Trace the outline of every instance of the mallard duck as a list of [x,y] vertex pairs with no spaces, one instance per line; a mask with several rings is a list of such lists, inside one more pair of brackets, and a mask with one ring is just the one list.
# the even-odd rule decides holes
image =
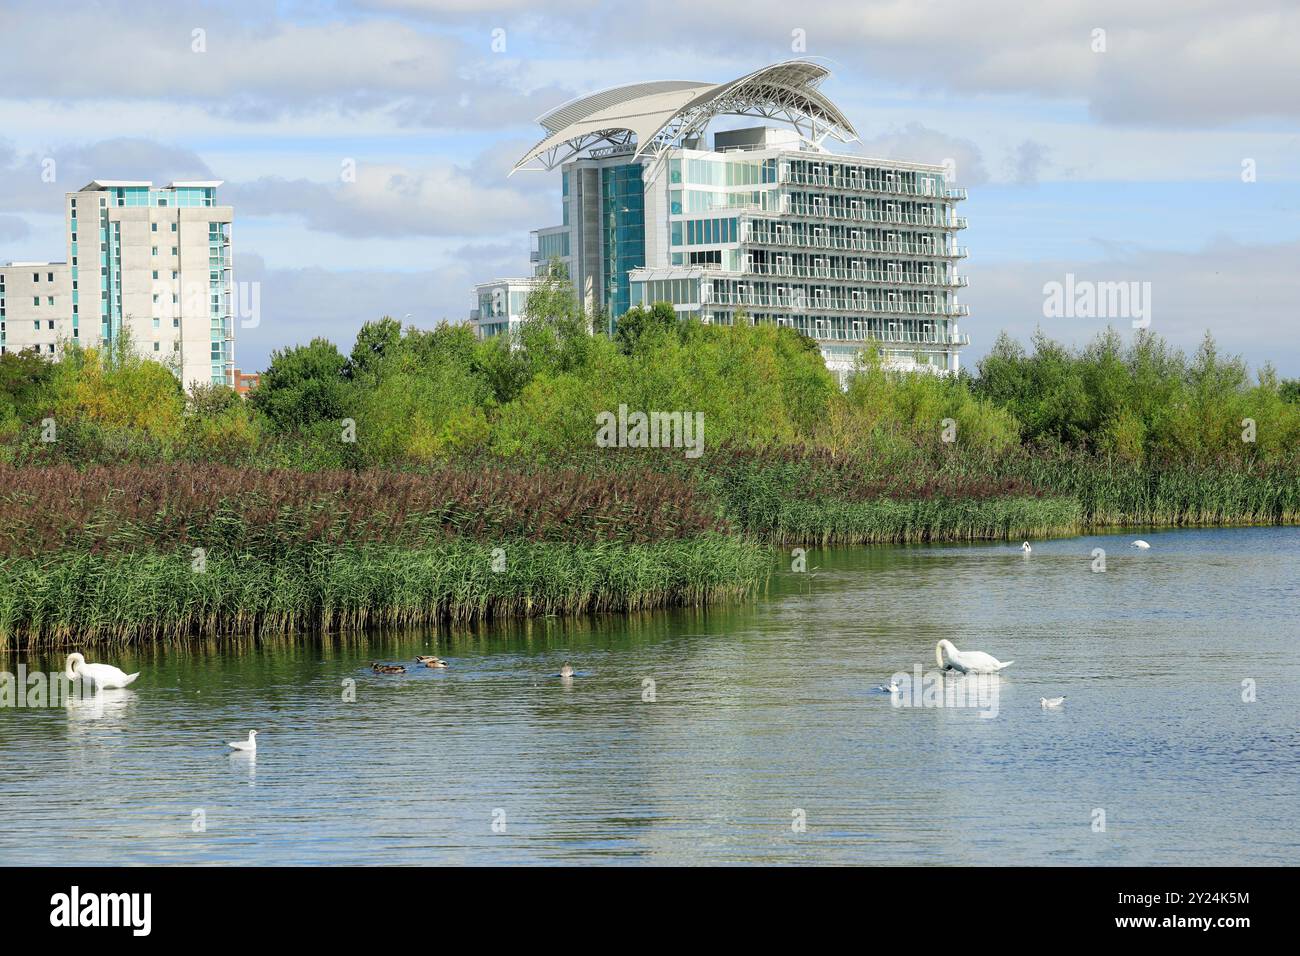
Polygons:
[[559,672],[559,676],[563,678],[572,678],[575,672],[570,663],[566,661],[562,666]]
[[376,662],[372,662],[372,671],[378,674],[402,674],[406,673],[406,669],[403,665],[380,664]]
[[449,666],[446,661],[436,656],[430,655],[418,655],[415,660],[429,668],[445,668]]

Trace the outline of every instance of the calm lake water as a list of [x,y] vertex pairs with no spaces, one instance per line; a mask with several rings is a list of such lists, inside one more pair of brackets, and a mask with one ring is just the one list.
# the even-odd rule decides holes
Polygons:
[[[0,710],[0,864],[563,864],[567,863],[1188,864],[1297,864],[1300,856],[1300,659],[1295,652],[1300,604],[1300,528],[1143,532],[1151,551],[1128,548],[1135,534],[1036,542],[1031,556],[1004,544],[809,550],[807,574],[790,573],[786,557],[766,593],[742,607],[581,621],[543,620],[451,634],[423,630],[294,643],[205,645],[87,653],[143,674],[131,689],[106,693],[103,704]],[[995,718],[970,707],[897,707],[876,688],[897,671],[934,670],[934,646],[941,637],[1015,663],[997,685]],[[437,652],[451,668],[379,677],[367,665]],[[0,670],[61,668],[63,656],[0,655]],[[257,758],[230,754],[224,743],[260,731]],[[1094,547],[1107,550],[1107,572],[1090,571]],[[1068,696],[1060,711],[1042,711],[1039,697]],[[567,658],[580,672],[572,681],[553,676]],[[1242,701],[1246,680],[1254,681],[1256,701]]]

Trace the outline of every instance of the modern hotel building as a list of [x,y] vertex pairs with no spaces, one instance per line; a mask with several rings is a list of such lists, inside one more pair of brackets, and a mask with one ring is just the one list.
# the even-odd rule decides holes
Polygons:
[[65,195],[67,260],[60,262],[13,262],[0,266],[0,354],[34,348],[44,355],[57,360],[65,343],[75,342],[87,347],[111,344],[127,331],[137,353],[170,365],[187,388],[195,382],[233,384],[233,291],[231,243],[232,207],[216,205],[218,181],[178,182],[156,188],[151,182],[102,180]]
[[[522,320],[528,291],[552,268],[568,276],[586,310],[605,317],[611,330],[628,307],[666,301],[679,313],[711,323],[770,322],[797,328],[815,340],[831,370],[844,377],[865,347],[876,346],[889,367],[951,373],[958,369],[959,349],[970,341],[957,326],[968,311],[956,294],[968,281],[953,268],[968,252],[953,239],[967,223],[953,211],[966,192],[947,184],[944,166],[873,159],[826,149],[828,137],[845,144],[858,138],[852,124],[817,88],[829,73],[818,63],[794,59],[724,84],[666,81],[625,86],[580,98],[539,118],[547,134],[514,168],[561,169],[562,223],[533,232],[534,277],[496,280],[476,286],[472,320],[483,337],[506,332]],[[721,116],[758,117],[785,125],[718,130],[707,144],[709,123]]]

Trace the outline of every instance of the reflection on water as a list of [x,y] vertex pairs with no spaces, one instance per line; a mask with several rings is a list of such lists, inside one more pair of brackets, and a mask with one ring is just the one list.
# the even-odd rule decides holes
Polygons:
[[[217,642],[90,652],[87,657],[144,673],[134,686],[54,708],[0,710],[0,863],[730,863],[781,862],[1163,864],[1295,863],[1300,856],[1297,818],[1300,664],[1293,653],[1300,529],[1143,532],[1151,551],[1128,549],[1132,535],[1035,542],[1030,555],[1009,544],[829,550],[808,555],[816,574],[790,574],[780,559],[769,592],[743,607],[581,620],[540,619],[447,634],[424,631],[344,636],[321,641]],[[937,640],[1017,661],[996,684],[996,716],[982,719],[978,707],[895,706],[890,675],[932,672]],[[10,655],[0,669],[61,670],[63,655]],[[254,727],[260,730],[256,755],[228,751]],[[405,675],[373,674],[371,660],[407,663]],[[449,661],[446,670],[416,666],[414,656],[433,652]],[[1107,572],[1091,573],[1093,547],[1107,549]],[[1043,710],[1038,699],[1065,695],[1061,710]],[[1105,811],[1106,831],[1093,831],[1097,809]]]

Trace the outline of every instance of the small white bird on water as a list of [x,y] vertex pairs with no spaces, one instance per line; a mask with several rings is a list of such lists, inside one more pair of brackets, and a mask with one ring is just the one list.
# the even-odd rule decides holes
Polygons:
[[1146,541],[1141,539],[1137,539],[1132,542],[1132,546],[1142,550],[1150,549],[1151,545]]
[[1033,552],[1030,544],[1028,541],[1024,541],[1021,546],[1021,550],[1026,554]]
[[976,651],[961,652],[949,641],[943,638],[936,646],[936,662],[944,670],[956,670],[962,673],[981,674],[997,673],[1014,663],[1014,661],[1001,662],[987,653]]
[[256,752],[256,737],[258,732],[255,730],[250,730],[248,739],[244,741],[229,742],[229,746],[237,751],[246,752]]
[[572,678],[574,676],[575,672],[570,663],[566,661],[562,666],[559,672],[559,677],[566,679]]
[[877,688],[882,692],[888,693],[892,695],[901,693],[901,689],[898,685],[896,680],[891,679],[889,686],[881,685]]
[[95,688],[110,689],[127,687],[139,677],[139,672],[129,675],[117,667],[105,664],[87,664],[83,655],[79,653],[74,653],[68,656],[65,668],[65,675],[69,681],[79,677],[90,682]]
[[1065,701],[1067,697],[1061,696],[1062,697],[1048,698],[1040,698],[1040,706],[1044,709],[1052,709],[1060,707]]

